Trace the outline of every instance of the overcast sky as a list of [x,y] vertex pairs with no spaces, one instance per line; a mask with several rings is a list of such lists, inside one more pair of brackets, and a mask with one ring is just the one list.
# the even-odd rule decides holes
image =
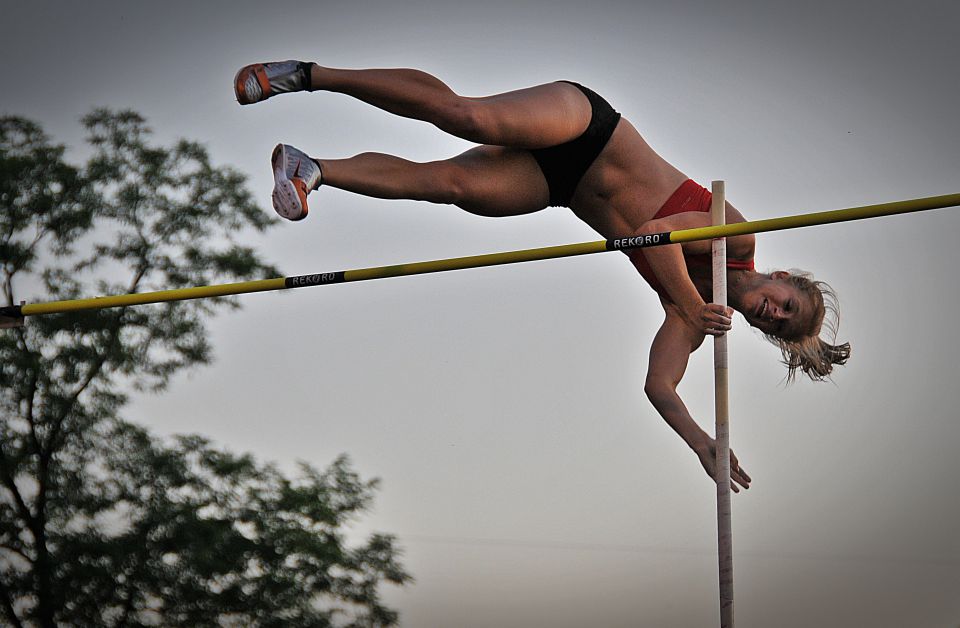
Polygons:
[[[298,458],[322,467],[345,451],[363,476],[383,479],[375,508],[356,528],[397,533],[416,584],[383,592],[408,627],[710,626],[717,623],[715,490],[694,456],[656,414],[642,393],[648,347],[663,315],[656,297],[620,253],[242,297],[243,310],[210,321],[217,362],[176,379],[163,396],[136,396],[124,414],[162,434],[194,432],[291,469]],[[658,152],[701,183],[725,179],[728,198],[751,220],[960,191],[959,5],[954,1],[516,2],[423,2],[3,3],[5,81],[0,112],[31,116],[82,157],[81,116],[97,106],[134,109],[146,116],[161,143],[184,137],[206,143],[216,162],[240,168],[270,215],[270,150],[280,140],[324,158],[377,150],[419,160],[444,158],[470,146],[422,123],[396,118],[340,95],[299,94],[244,108],[235,103],[231,85],[236,70],[249,62],[297,58],[340,67],[412,66],[435,73],[461,94],[477,96],[565,78],[591,86],[634,123]],[[947,210],[762,235],[756,248],[759,269],[806,268],[833,285],[842,299],[841,340],[851,341],[854,356],[830,383],[786,386],[776,350],[738,318],[730,339],[732,443],[755,486],[733,499],[736,611],[741,627],[960,627],[960,434],[956,279],[960,209]],[[283,223],[252,243],[287,274],[302,274],[599,239],[565,209],[497,221],[423,203],[373,200],[325,189],[311,196],[311,216],[301,223]],[[709,341],[694,357],[680,391],[696,418],[712,432],[712,361]]]

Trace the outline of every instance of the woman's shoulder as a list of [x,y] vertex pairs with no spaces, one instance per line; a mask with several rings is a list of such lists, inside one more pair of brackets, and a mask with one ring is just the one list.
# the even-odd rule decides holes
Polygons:
[[[741,260],[751,260],[754,258],[756,239],[754,234],[745,234],[727,238],[727,257],[732,259]],[[746,218],[734,207],[728,204],[726,215],[726,220],[728,224],[747,222]]]
[[750,261],[754,260],[756,240],[754,234],[747,234],[727,238],[727,255],[728,259]]

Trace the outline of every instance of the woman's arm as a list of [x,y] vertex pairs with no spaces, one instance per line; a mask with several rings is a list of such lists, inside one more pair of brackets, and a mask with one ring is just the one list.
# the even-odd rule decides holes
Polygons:
[[[696,241],[682,244],[675,244],[646,248],[643,253],[652,270],[666,290],[671,300],[677,305],[679,314],[690,324],[706,334],[719,335],[730,329],[732,309],[705,303],[690,278],[683,252],[694,254],[709,254],[711,250],[711,241]],[[711,215],[701,212],[686,212],[646,222],[638,231],[640,235],[707,226],[711,224]],[[755,238],[751,235],[728,238],[728,252],[730,257],[749,259],[753,254]],[[727,214],[735,221],[744,221],[740,213],[730,209]]]
[[[656,410],[698,456],[702,465],[710,477],[715,478],[716,468],[715,441],[694,420],[676,390],[685,372],[690,354],[702,344],[705,335],[685,321],[671,304],[666,304],[667,315],[651,346],[649,364],[645,385],[645,392]],[[739,493],[737,484],[747,489],[751,480],[748,474],[740,467],[736,457],[731,450],[731,489]]]

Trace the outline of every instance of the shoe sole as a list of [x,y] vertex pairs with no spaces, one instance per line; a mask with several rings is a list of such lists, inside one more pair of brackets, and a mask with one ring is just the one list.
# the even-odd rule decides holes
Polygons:
[[278,144],[275,148],[271,159],[275,182],[272,198],[275,211],[282,217],[288,220],[295,221],[303,220],[308,214],[305,185],[301,179],[289,179],[286,174],[286,152],[282,144]]
[[[235,95],[239,104],[246,105],[257,103],[267,99],[273,95],[271,91],[270,84],[263,64],[252,64],[242,68],[236,73],[234,81]],[[261,94],[259,98],[254,99],[247,95],[245,89],[247,80],[252,73],[261,89]]]

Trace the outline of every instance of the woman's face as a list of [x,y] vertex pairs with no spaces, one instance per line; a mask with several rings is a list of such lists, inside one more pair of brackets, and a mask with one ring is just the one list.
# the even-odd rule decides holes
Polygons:
[[780,270],[772,274],[770,278],[764,278],[744,294],[742,300],[742,313],[750,324],[765,333],[789,340],[807,335],[811,330],[815,309],[810,297],[786,279],[790,274]]

